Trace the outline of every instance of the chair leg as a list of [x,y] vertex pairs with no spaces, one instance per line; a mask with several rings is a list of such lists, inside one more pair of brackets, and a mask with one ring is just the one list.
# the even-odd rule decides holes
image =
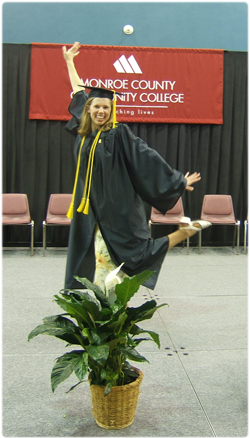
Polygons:
[[189,236],[187,239],[187,255],[189,255]]
[[240,221],[238,221],[237,226],[237,255],[239,255],[239,249],[240,233]]
[[246,250],[247,234],[247,230],[248,224],[246,219],[244,222],[244,252],[246,255]]
[[45,258],[46,243],[46,223],[47,222],[43,221],[43,255]]
[[202,232],[200,229],[199,234],[199,254],[201,254],[201,236]]
[[31,256],[33,256],[34,242],[34,221],[31,221]]
[[237,227],[237,221],[234,228],[233,244],[233,250],[235,246],[236,229]]

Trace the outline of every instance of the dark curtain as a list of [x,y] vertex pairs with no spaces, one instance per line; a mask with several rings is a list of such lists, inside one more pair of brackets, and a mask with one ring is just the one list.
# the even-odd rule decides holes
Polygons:
[[[196,185],[193,193],[186,192],[183,197],[185,215],[194,219],[200,217],[203,195],[208,194],[230,194],[233,199],[236,218],[241,220],[241,245],[243,241],[243,223],[247,216],[247,52],[224,52],[224,125],[182,124],[128,124],[133,132],[147,142],[149,146],[158,151],[163,158],[173,167],[184,173],[199,171],[202,177],[201,182]],[[51,193],[71,193],[74,181],[75,167],[72,149],[74,137],[64,130],[65,122],[33,120],[28,120],[29,100],[30,64],[31,45],[18,44],[3,44],[3,151],[2,156],[3,174],[2,187],[4,193],[9,192],[27,193],[32,218],[35,222],[35,244],[40,247],[42,240],[42,222],[46,216],[48,200]],[[233,227],[214,226],[203,231],[203,245],[232,245]],[[25,227],[6,227],[3,232],[3,244],[30,244],[30,230]],[[48,239],[54,246],[67,244],[68,232],[67,227],[49,227],[48,232]]]

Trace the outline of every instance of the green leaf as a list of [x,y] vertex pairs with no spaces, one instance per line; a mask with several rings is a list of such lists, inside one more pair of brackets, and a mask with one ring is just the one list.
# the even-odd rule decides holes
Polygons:
[[116,285],[115,290],[115,292],[117,296],[117,302],[122,303],[120,304],[125,305],[133,296],[138,290],[140,286],[140,285],[137,280],[137,276],[134,276],[130,278],[129,277],[125,277],[122,283]]
[[[83,379],[84,374],[85,360],[86,359],[82,356],[86,353],[82,350],[77,350],[67,353],[57,359],[56,363],[53,368],[51,374],[51,386],[53,393],[57,386],[65,380],[71,375],[73,371],[77,370],[78,375],[80,372]],[[82,373],[80,371],[82,365]],[[87,369],[86,371],[85,375],[87,373]]]
[[154,276],[155,271],[150,271],[146,270],[141,273],[136,275],[137,279],[139,284],[142,285],[151,277],[152,277],[153,274]]
[[65,392],[68,393],[78,386],[82,383],[83,383],[83,380],[74,385],[67,391]]
[[111,353],[112,351],[118,344],[122,344],[124,346],[126,342],[126,338],[124,337],[119,337],[119,338],[111,340],[109,343],[109,346]]
[[80,381],[84,379],[88,371],[88,353],[86,352],[84,352],[82,356],[82,360],[77,363],[74,370],[76,376]]
[[145,271],[132,277],[125,277],[122,283],[116,285],[115,290],[115,292],[117,296],[117,301],[124,305],[129,301],[138,290],[141,284],[145,283],[154,273],[154,272],[149,271]]
[[[95,303],[98,307],[100,311],[101,309],[100,302],[93,296],[86,292],[75,290],[67,289],[63,289],[59,292],[64,296],[68,296],[72,295],[78,299],[80,298],[81,301],[87,301]],[[68,291],[71,293],[64,293],[61,291]]]
[[95,320],[100,319],[101,317],[101,306],[99,301],[94,297],[93,297],[87,293],[86,293],[75,291],[75,293],[70,293],[69,295],[65,294],[62,294],[63,298],[65,298],[67,302],[76,303],[77,303],[87,310],[92,316]]
[[82,300],[81,305],[92,317],[94,321],[99,320],[101,317],[101,313],[98,307],[94,302],[87,301],[83,301]]
[[77,320],[79,325],[83,324],[84,323],[88,325],[86,326],[92,327],[94,326],[93,322],[88,313],[81,304],[76,303],[68,302],[64,299],[59,297],[60,296],[55,296],[57,300],[56,301],[57,303],[73,317]]
[[[158,348],[160,348],[160,344],[159,335],[155,332],[142,329],[136,325],[134,325],[131,330],[130,333],[134,336],[144,333],[148,333],[151,337],[153,341],[157,344]],[[136,338],[135,340],[137,340]]]
[[88,352],[90,357],[99,364],[102,365],[104,364],[107,359],[109,355],[109,344],[104,344],[102,345],[94,346],[90,346],[86,347],[87,352]]
[[70,320],[60,315],[53,316],[47,317],[43,319],[43,324],[38,326],[33,330],[32,330],[28,336],[28,341],[40,334],[44,334],[56,337],[67,342],[71,344],[80,344],[80,342],[76,335],[81,335],[80,331],[76,325]]
[[104,380],[112,382],[113,385],[115,383],[118,378],[120,373],[112,371],[112,369],[110,368],[107,369],[102,369],[101,374],[100,376],[102,380]]
[[155,305],[157,304],[155,300],[151,300],[136,308],[130,307],[127,310],[128,317],[126,325],[126,327],[133,322],[138,323],[136,322],[142,321],[147,319],[151,319],[156,310],[168,304],[163,304],[159,306]]
[[158,348],[160,348],[160,343],[159,334],[155,333],[157,332],[143,330],[143,333],[148,333],[156,344],[157,344]]
[[83,278],[76,276],[73,277],[77,279],[76,280],[80,282],[88,289],[93,291],[96,297],[99,301],[101,303],[102,307],[110,307],[110,304],[108,300],[103,292],[100,288],[99,286],[95,285],[88,280],[87,278]]
[[148,360],[137,352],[134,348],[127,347],[119,350],[124,354],[124,356],[131,360],[138,362],[148,362]]
[[120,334],[118,333],[120,333],[127,318],[127,315],[124,311],[123,313],[114,315],[111,319],[104,324],[101,324],[103,330],[105,331],[109,331],[111,336],[113,337]]
[[127,314],[125,313],[119,315],[117,324],[115,328],[115,330],[116,334],[120,333],[127,318]]
[[100,344],[110,336],[110,332],[104,332],[97,329],[91,329],[92,342],[97,345],[99,345]]
[[106,395],[110,394],[112,387],[112,382],[109,382],[106,386],[104,392],[104,396],[108,396]]

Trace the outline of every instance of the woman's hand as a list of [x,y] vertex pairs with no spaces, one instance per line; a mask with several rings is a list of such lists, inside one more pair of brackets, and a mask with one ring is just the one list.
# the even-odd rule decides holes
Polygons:
[[201,178],[200,173],[198,173],[196,172],[191,175],[190,176],[188,171],[185,176],[186,181],[187,179],[187,184],[185,189],[189,191],[193,191],[195,189],[191,186],[195,183],[199,181],[200,181]]
[[74,57],[78,55],[79,53],[80,46],[79,42],[75,42],[73,46],[69,49],[67,51],[66,46],[62,46],[63,56],[66,62],[73,61]]
[[67,67],[70,81],[71,83],[72,89],[74,94],[80,91],[84,90],[84,88],[79,86],[82,84],[83,86],[83,82],[80,78],[76,70],[74,62],[74,58],[79,54],[80,45],[79,42],[75,42],[73,46],[69,49],[67,51],[66,46],[62,47],[63,56],[66,62]]

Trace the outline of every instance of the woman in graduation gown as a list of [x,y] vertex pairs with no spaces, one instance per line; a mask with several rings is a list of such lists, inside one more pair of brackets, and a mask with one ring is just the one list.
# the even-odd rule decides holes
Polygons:
[[88,94],[83,87],[74,65],[74,57],[79,54],[80,45],[76,42],[68,51],[64,45],[63,52],[74,94],[69,108],[72,118],[65,127],[70,131],[78,130],[74,152],[78,163],[71,208],[68,214],[72,219],[70,229],[65,284],[65,288],[81,288],[81,284],[74,279],[75,275],[94,281],[101,286],[104,274],[123,263],[121,270],[123,274],[131,276],[146,270],[156,271],[144,286],[154,289],[161,266],[167,251],[174,246],[197,232],[203,224],[196,223],[182,228],[167,236],[154,240],[150,238],[148,222],[152,206],[164,214],[171,209],[186,190],[193,190],[192,185],[200,180],[200,174],[185,175],[171,168],[156,151],[152,149],[141,139],[135,136],[126,124],[115,124],[115,109],[113,112],[113,92],[95,89]]

